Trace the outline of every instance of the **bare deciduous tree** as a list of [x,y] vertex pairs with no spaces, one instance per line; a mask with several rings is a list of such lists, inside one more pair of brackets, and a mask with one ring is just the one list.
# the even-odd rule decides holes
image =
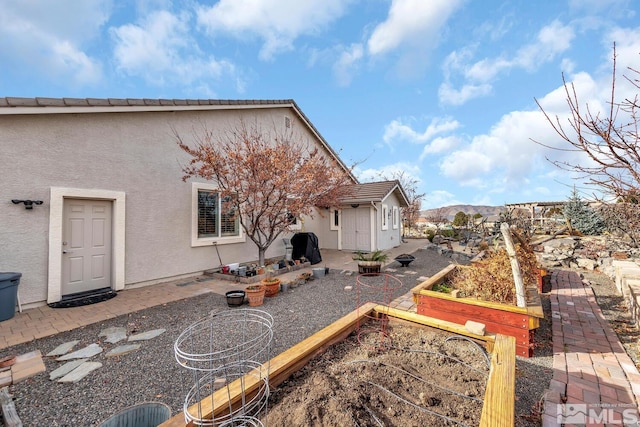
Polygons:
[[381,179],[386,180],[397,180],[403,188],[408,201],[408,206],[400,209],[400,211],[403,227],[403,233],[413,227],[420,216],[420,211],[423,198],[424,200],[425,193],[418,193],[417,185],[419,184],[419,180],[411,176],[404,171],[395,171],[388,176],[382,172],[380,175]]
[[275,130],[266,133],[256,124],[249,126],[241,120],[237,127],[223,131],[218,135],[203,125],[202,132],[194,132],[193,143],[189,143],[174,129],[174,135],[176,142],[182,150],[191,156],[189,163],[183,167],[183,180],[198,177],[213,181],[218,185],[221,198],[225,199],[237,216],[245,234],[257,245],[259,265],[264,264],[266,250],[281,234],[289,229],[292,219],[304,216],[313,216],[315,207],[337,207],[353,182],[349,170],[315,147],[310,147],[295,139],[291,132],[282,134]]
[[441,226],[449,222],[446,216],[446,208],[442,207],[432,210],[432,212],[427,218],[428,221],[432,223],[436,226],[436,234],[439,234]]
[[[536,102],[550,124],[563,141],[568,144],[568,148],[551,147],[538,141],[533,142],[555,150],[580,152],[586,154],[590,161],[589,165],[565,161],[548,160],[560,169],[578,173],[585,182],[596,187],[602,192],[603,196],[594,195],[604,203],[603,212],[611,219],[617,221],[617,227],[629,235],[633,242],[639,242],[636,226],[640,223],[639,210],[636,206],[640,192],[640,153],[638,128],[640,121],[640,103],[637,91],[633,96],[620,99],[616,91],[616,49],[614,43],[613,52],[613,64],[610,96],[606,112],[593,112],[588,103],[582,108],[573,83],[568,83],[563,75],[562,79],[570,114],[565,125],[559,117],[549,115],[536,99]],[[640,89],[640,70],[628,68],[630,76],[623,76],[635,89]],[[613,205],[610,200],[618,201]]]

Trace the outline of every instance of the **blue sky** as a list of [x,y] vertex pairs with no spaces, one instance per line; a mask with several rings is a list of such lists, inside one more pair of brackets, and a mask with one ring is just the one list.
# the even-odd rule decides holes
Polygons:
[[[565,120],[567,109],[562,87],[562,72],[590,108],[603,108],[610,93],[612,46],[616,42],[620,74],[629,66],[640,70],[640,0],[541,0],[537,1],[455,0],[224,0],[216,1],[116,0],[0,0],[0,96],[35,97],[293,99],[347,164],[357,162],[356,175],[364,182],[400,171],[419,181],[418,190],[425,194],[423,209],[461,203],[498,205],[521,202],[567,200],[575,183],[582,190],[581,181],[549,164],[545,158],[583,162],[578,153],[552,151],[531,141],[536,140],[559,147],[559,140],[536,105],[537,98],[547,111]],[[620,78],[618,89],[621,96],[637,93]]]

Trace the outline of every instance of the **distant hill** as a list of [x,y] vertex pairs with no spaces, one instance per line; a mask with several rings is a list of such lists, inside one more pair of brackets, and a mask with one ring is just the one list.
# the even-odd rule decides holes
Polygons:
[[420,216],[428,218],[435,215],[439,209],[441,210],[441,214],[451,221],[453,220],[457,212],[461,211],[468,215],[472,215],[479,213],[484,217],[495,215],[499,215],[504,210],[504,206],[494,206],[472,205],[453,205],[435,209],[424,210],[420,212]]

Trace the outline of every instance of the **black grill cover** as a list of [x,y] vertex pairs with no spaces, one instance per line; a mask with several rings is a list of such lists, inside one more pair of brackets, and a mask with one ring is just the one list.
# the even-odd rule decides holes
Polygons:
[[312,265],[320,263],[322,260],[319,248],[318,239],[314,233],[308,233],[296,233],[291,239],[291,243],[293,247],[292,254],[292,259],[298,259],[304,256]]

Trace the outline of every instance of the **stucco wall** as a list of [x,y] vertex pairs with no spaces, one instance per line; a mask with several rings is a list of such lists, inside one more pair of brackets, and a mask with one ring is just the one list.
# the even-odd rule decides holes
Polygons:
[[[125,262],[125,284],[132,285],[205,270],[220,265],[214,246],[191,247],[191,183],[182,181],[181,165],[188,159],[174,142],[172,127],[189,141],[193,130],[199,131],[205,123],[208,128],[224,129],[236,126],[240,114],[251,120],[256,116],[267,130],[284,126],[284,116],[290,117],[302,140],[315,141],[314,137],[288,107],[257,110],[221,110],[206,112],[158,112],[71,114],[47,114],[0,116],[0,146],[3,161],[0,188],[0,271],[20,271],[23,275],[20,287],[20,296],[23,304],[47,300],[47,288],[50,188],[55,187],[117,191],[126,193]],[[257,248],[247,239],[247,243],[218,246],[223,263],[251,261],[257,259]],[[11,203],[11,199],[37,199],[45,202],[30,211]],[[267,253],[267,258],[284,255],[284,246],[279,239]]]
[[[393,211],[394,207],[398,208],[399,204],[399,201],[395,193],[391,193],[381,204],[377,204],[378,208],[377,217],[378,239],[377,243],[380,250],[385,250],[401,245],[401,221],[398,210],[398,223],[397,228],[393,229]],[[382,222],[382,216],[383,212],[382,205],[386,205],[391,216],[387,218],[388,224],[387,230],[382,230],[381,226]]]
[[303,223],[301,231],[304,232],[311,232],[315,233],[318,239],[320,249],[337,249],[338,247],[337,239],[338,233],[336,230],[330,230],[330,210],[321,208],[314,210],[313,217],[305,217]]

